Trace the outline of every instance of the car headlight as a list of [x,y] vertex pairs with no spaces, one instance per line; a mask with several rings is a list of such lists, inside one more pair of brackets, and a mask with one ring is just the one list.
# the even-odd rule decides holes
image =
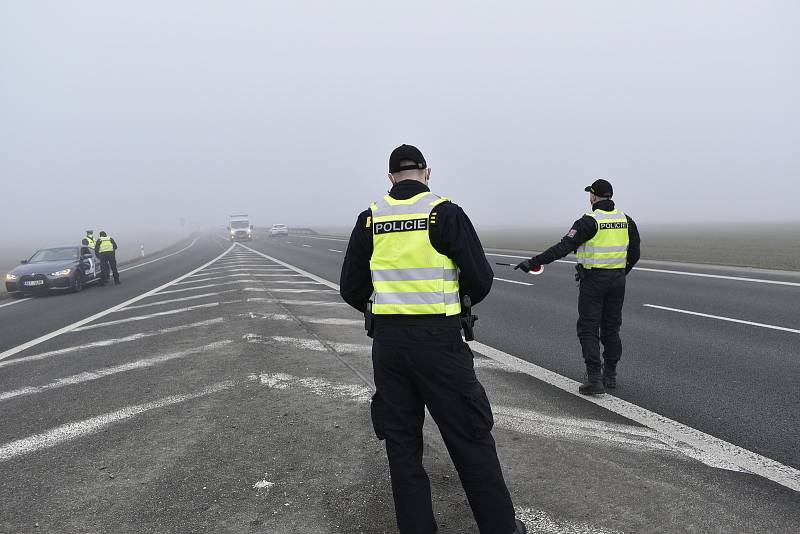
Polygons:
[[18,276],[12,273],[7,273],[6,276],[6,280],[16,280]]
[[56,276],[58,277],[63,276],[67,276],[73,270],[69,268],[61,270],[49,274],[52,276]]

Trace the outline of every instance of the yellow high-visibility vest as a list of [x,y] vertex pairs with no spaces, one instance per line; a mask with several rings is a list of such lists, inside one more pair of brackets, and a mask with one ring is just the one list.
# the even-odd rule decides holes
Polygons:
[[94,249],[95,245],[95,241],[90,237],[88,235],[83,239],[86,239],[87,243],[86,247],[87,246],[92,249]]
[[431,223],[436,217],[435,207],[448,199],[424,191],[408,200],[397,200],[388,195],[381,200],[371,205],[372,216],[370,222],[373,239],[373,251],[370,261],[371,276],[374,289],[372,311],[375,315],[458,315],[461,311],[459,295],[458,268],[450,258],[439,253],[431,244],[428,230]]
[[99,240],[100,245],[99,246],[99,253],[112,252],[114,251],[113,245],[111,237],[105,236],[107,237],[100,237]]
[[627,216],[622,212],[616,209],[610,211],[598,210],[585,214],[594,218],[597,226],[597,232],[593,238],[579,246],[576,253],[578,263],[586,269],[622,269],[626,268],[629,241]]

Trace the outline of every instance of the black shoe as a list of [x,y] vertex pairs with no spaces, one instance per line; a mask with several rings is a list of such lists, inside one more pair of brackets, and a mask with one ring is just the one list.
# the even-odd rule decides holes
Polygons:
[[527,530],[525,525],[521,520],[517,519],[515,519],[516,528],[513,534],[527,534]]
[[114,284],[118,286],[119,285],[121,285],[121,282],[119,280],[115,280]]
[[587,379],[579,388],[579,393],[586,395],[596,395],[605,393],[605,391],[601,375],[599,371],[589,371],[587,374]]
[[602,376],[602,380],[605,388],[610,389],[616,389],[616,363],[610,364],[604,363]]

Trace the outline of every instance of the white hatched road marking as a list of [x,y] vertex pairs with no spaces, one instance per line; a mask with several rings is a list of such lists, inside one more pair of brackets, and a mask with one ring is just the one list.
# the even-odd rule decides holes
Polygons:
[[355,326],[364,324],[363,320],[337,318],[324,318],[300,315],[300,316],[293,316],[285,314],[270,313],[248,312],[239,316],[248,317],[252,319],[277,320],[288,320],[293,321],[297,319],[307,323],[343,326]]
[[644,307],[674,312],[684,314],[714,319],[764,328],[800,334],[800,329],[791,328],[767,324],[732,318],[708,314],[686,310],[650,304],[643,304]]
[[130,299],[66,326],[0,353],[0,360],[3,360],[26,349],[37,345],[41,343],[94,321],[129,305],[144,299],[186,278],[199,271],[221,258],[234,247],[232,246],[215,258],[195,269],[173,280]]
[[610,395],[594,396],[584,396],[579,394],[578,389],[579,383],[573,380],[479,342],[471,341],[470,345],[473,350],[492,359],[500,362],[517,371],[531,376],[556,387],[583,400],[600,406],[661,433],[661,439],[677,444],[683,443],[698,451],[703,457],[706,464],[716,467],[732,464],[743,470],[766,478],[796,491],[800,491],[800,471],[742,448],[636,405]]
[[187,280],[174,285],[183,285],[208,281],[219,280],[236,277],[250,277],[254,278],[275,277],[301,277],[301,275],[295,274],[288,274],[284,273],[270,274],[246,273],[237,273],[225,275],[215,276],[207,278],[203,278]]
[[258,375],[250,375],[250,380],[254,380],[272,389],[284,390],[301,387],[309,390],[314,394],[322,397],[343,399],[361,403],[365,403],[369,401],[372,395],[372,390],[362,385],[333,383],[321,378],[311,377],[299,377],[284,373],[262,373]]
[[274,288],[252,287],[247,287],[242,289],[243,291],[254,292],[264,292],[287,293],[336,293],[332,290],[328,289],[297,288]]
[[139,305],[129,306],[116,311],[115,313],[161,305],[178,302],[183,302],[211,296],[216,296],[224,293],[235,292],[239,290],[233,289],[216,292],[205,293],[186,297],[162,300]]
[[127,318],[88,325],[75,328],[71,331],[78,332],[103,327],[131,322],[146,320],[151,318],[177,314],[199,309],[219,306],[220,302],[213,302],[176,309],[164,311],[146,315],[130,317]]
[[[578,393],[578,382],[484,344],[472,340],[469,345],[477,352],[505,364],[519,372],[527,374],[573,395],[585,401],[598,405],[652,429],[662,434],[662,439],[678,444],[682,443],[690,446],[704,456],[707,465],[734,465],[743,470],[770,480],[796,491],[800,491],[800,471],[730,443],[631,403],[610,395],[594,396],[583,396]],[[272,261],[325,284],[338,291],[338,285],[294,266],[244,246],[249,250],[257,253]]]
[[81,345],[63,348],[29,356],[15,359],[11,359],[0,362],[0,367],[44,359],[78,351],[83,351],[98,347],[103,347],[150,337],[189,329],[217,324],[224,322],[223,317],[219,317],[213,319],[146,332],[142,332],[119,338],[105,339]]
[[347,306],[344,302],[338,301],[294,300],[259,297],[251,297],[246,299],[247,302],[252,302],[275,303],[287,305],[312,306]]
[[138,360],[110,367],[89,371],[82,372],[74,375],[57,379],[47,384],[39,386],[29,386],[6,392],[0,392],[0,401],[2,401],[21,396],[35,394],[54,389],[86,382],[129,371],[147,368],[169,361],[214,350],[231,343],[230,339],[186,350]]
[[321,341],[314,339],[299,338],[282,336],[264,336],[257,334],[244,334],[243,339],[249,343],[269,344],[276,343],[290,345],[297,348],[319,352],[325,352],[329,351],[328,344],[338,352],[370,352],[372,349],[371,345],[331,342],[322,343]]
[[328,251],[336,253],[343,253],[343,251],[334,249],[328,249]]
[[147,403],[130,406],[108,413],[80,421],[65,424],[36,435],[14,441],[0,446],[0,463],[20,456],[55,446],[68,441],[93,434],[112,424],[116,423],[148,411],[180,403],[229,389],[237,384],[233,381],[223,381],[208,386],[191,393],[166,397]]

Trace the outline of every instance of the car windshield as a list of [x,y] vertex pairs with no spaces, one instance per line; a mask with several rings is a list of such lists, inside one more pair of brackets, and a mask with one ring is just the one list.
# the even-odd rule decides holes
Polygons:
[[231,228],[238,229],[248,228],[250,226],[249,225],[248,221],[232,221],[231,224]]
[[282,224],[277,224],[273,225],[273,228],[278,229],[282,229],[286,227],[286,225]]
[[38,251],[29,259],[29,263],[46,262],[72,260],[78,260],[78,247],[63,247],[61,248],[43,249]]

